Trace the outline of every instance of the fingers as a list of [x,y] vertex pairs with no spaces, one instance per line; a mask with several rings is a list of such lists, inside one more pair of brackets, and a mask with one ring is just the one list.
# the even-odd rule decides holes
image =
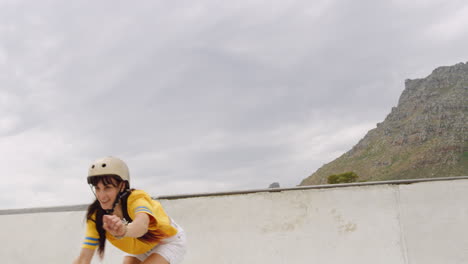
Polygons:
[[107,231],[114,235],[116,234],[122,233],[122,229],[124,228],[122,221],[120,218],[114,215],[104,215],[103,218],[103,228]]

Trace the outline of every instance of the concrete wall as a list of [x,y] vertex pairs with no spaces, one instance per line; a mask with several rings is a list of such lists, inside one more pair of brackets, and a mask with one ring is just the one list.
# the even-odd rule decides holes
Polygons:
[[[160,200],[170,215],[187,231],[189,238],[189,252],[184,263],[189,264],[214,263],[263,263],[274,264],[278,263],[297,264],[308,263],[335,264],[339,263],[438,264],[442,263],[459,264],[468,264],[468,177],[435,181],[385,183],[362,185],[351,185],[328,188],[317,186],[309,189],[301,188],[271,192],[267,190],[241,194],[223,194],[173,199],[169,197]],[[84,211],[82,206],[34,210],[12,210],[0,211],[0,222],[2,238],[0,253],[4,263],[70,263],[78,254],[84,231]],[[107,242],[108,248],[103,263],[122,263],[120,252]],[[101,263],[97,259],[92,263]]]

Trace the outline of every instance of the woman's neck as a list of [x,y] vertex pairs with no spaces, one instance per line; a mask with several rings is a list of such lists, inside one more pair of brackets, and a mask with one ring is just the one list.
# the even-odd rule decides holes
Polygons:
[[123,218],[122,208],[120,202],[115,208],[113,214],[119,217],[119,218]]

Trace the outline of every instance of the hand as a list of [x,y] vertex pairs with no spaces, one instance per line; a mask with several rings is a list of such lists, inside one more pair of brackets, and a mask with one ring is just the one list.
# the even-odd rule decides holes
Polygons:
[[110,232],[113,236],[117,237],[118,236],[124,236],[126,232],[126,229],[124,224],[121,219],[117,216],[113,215],[104,215],[103,218],[103,227],[106,231]]

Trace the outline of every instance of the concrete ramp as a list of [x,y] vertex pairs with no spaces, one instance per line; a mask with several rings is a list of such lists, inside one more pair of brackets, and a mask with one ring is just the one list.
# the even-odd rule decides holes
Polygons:
[[[368,264],[464,264],[468,263],[468,177],[372,183],[326,186],[316,186],[286,189],[274,189],[227,193],[158,197],[169,213],[186,231],[189,241],[189,252],[184,262],[188,264],[255,263],[280,264],[310,263],[331,264],[351,263]],[[0,211],[0,224],[2,228],[2,244],[0,251],[4,263],[71,263],[78,254],[83,239],[85,206],[42,208]],[[103,263],[122,263],[122,253],[107,242],[106,256]],[[102,263],[96,258],[92,263]]]

